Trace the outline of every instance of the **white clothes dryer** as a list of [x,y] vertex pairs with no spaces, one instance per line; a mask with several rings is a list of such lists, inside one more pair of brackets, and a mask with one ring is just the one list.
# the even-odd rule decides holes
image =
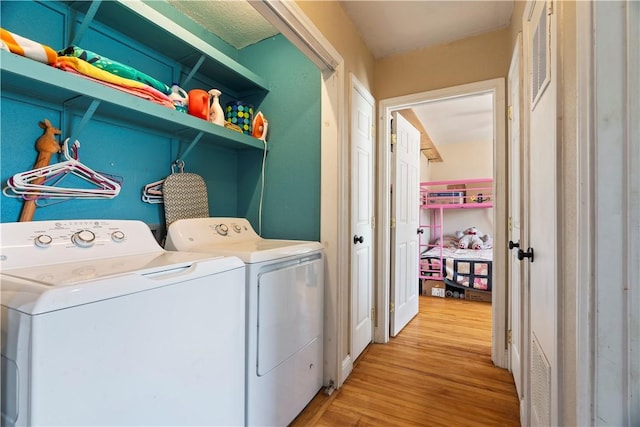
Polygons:
[[169,226],[165,248],[171,250],[206,252],[211,254],[238,257],[246,263],[247,305],[247,363],[246,418],[248,426],[286,426],[296,417],[322,387],[323,373],[323,311],[324,289],[324,250],[319,242],[260,238],[245,218],[199,218],[178,220]]
[[2,425],[63,425],[68,426],[115,425],[244,425],[245,267],[241,260],[234,257],[214,257],[210,254],[167,252],[159,246],[146,224],[138,221],[112,220],[61,220],[1,224],[0,267],[2,332],[1,355],[2,377]]

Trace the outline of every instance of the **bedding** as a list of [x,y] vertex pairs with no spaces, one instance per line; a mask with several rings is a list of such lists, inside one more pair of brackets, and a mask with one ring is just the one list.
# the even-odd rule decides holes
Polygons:
[[489,245],[483,249],[478,250],[468,249],[461,249],[457,247],[457,240],[452,237],[445,236],[445,241],[443,242],[442,257],[444,268],[440,266],[440,247],[437,246],[425,251],[421,255],[421,271],[423,276],[438,278],[441,276],[450,283],[469,288],[487,291],[491,291],[492,287],[491,281],[492,269],[492,249]]

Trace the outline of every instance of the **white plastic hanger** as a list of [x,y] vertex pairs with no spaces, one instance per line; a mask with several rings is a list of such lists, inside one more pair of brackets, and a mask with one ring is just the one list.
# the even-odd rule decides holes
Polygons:
[[144,186],[142,197],[142,201],[148,203],[153,204],[164,203],[162,187],[164,183],[164,179],[161,180],[155,181]]
[[[165,180],[163,179],[156,181],[152,182],[144,186],[142,194],[142,201],[148,203],[153,204],[157,204],[164,203],[164,199],[163,186]],[[179,160],[174,162],[171,167],[172,173],[184,173],[184,161]],[[174,169],[177,167],[178,168],[178,172]]]
[[[120,183],[111,178],[93,170],[69,155],[68,139],[62,144],[62,151],[66,160],[62,162],[36,169],[16,174],[9,179],[3,193],[10,197],[19,197],[27,199],[53,198],[57,199],[78,198],[114,198],[119,194],[121,187]],[[77,177],[75,181],[87,185],[75,187],[63,187],[58,184],[69,176]],[[44,178],[44,184],[35,184],[34,181],[39,178]],[[77,140],[74,144],[76,148],[80,145]]]

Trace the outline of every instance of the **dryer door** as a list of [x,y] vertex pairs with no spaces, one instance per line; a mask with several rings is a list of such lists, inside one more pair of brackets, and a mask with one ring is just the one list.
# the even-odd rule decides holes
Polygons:
[[258,376],[264,376],[322,334],[323,304],[323,263],[322,258],[320,254],[282,265],[260,275],[258,279],[258,335],[257,370]]

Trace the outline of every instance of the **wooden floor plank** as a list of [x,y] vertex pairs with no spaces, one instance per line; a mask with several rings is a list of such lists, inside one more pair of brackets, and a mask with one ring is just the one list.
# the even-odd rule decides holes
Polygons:
[[328,397],[321,391],[290,426],[310,426],[468,426],[519,426],[519,407],[514,384],[510,373],[494,366],[491,360],[491,304],[487,303],[429,297],[420,297],[420,312],[399,335],[386,344],[371,344],[354,364],[354,369],[341,388]]

